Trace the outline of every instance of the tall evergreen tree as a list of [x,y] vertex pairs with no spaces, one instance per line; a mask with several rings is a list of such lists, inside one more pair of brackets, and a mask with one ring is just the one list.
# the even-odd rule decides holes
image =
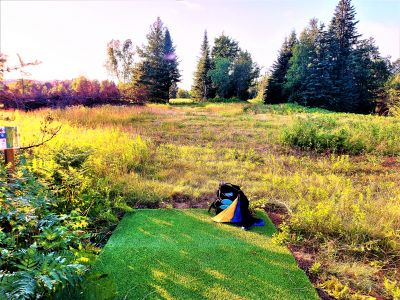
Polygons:
[[192,89],[192,95],[194,99],[201,100],[205,100],[211,96],[212,84],[211,78],[208,73],[211,68],[210,50],[208,42],[207,31],[205,31],[203,41],[201,47],[201,54],[197,64],[197,68],[195,72],[194,77]]
[[290,38],[286,38],[279,52],[278,57],[276,61],[273,65],[271,75],[269,78],[267,88],[264,95],[264,102],[273,104],[287,102],[287,96],[284,90],[284,85],[286,82],[286,74],[289,68],[289,61],[293,54],[293,49],[297,42],[297,38],[294,30],[289,37]]
[[319,107],[330,109],[329,104],[331,101],[332,77],[331,79],[332,69],[330,50],[330,41],[328,33],[324,28],[323,23],[320,27],[314,43],[313,51],[310,52],[310,56],[309,58],[310,62],[307,69],[307,76],[304,81],[304,89],[301,94],[302,94],[303,104]]
[[354,111],[357,100],[357,91],[351,55],[358,42],[359,35],[356,29],[357,22],[355,19],[355,9],[352,5],[350,0],[340,0],[335,10],[334,15],[329,26],[328,30],[331,70],[331,77],[332,81],[330,102],[329,107],[334,110],[339,111]]
[[355,98],[351,102],[352,106],[348,110],[353,112],[368,113],[372,112],[376,104],[378,97],[382,96],[383,92],[383,88],[387,80],[390,76],[390,72],[389,67],[390,63],[388,60],[381,57],[377,47],[375,45],[374,41],[371,37],[370,39],[362,40],[358,42],[356,49],[351,53],[350,62],[355,85]]
[[311,19],[308,27],[301,32],[298,43],[293,47],[292,56],[289,62],[289,68],[286,75],[286,81],[284,85],[285,92],[289,97],[288,102],[296,102],[306,106],[310,104],[311,99],[308,98],[306,94],[308,79],[309,81],[313,57],[315,57],[316,47],[316,41],[319,35],[318,20],[314,19]]
[[174,94],[176,99],[177,88],[177,84],[180,80],[180,74],[178,68],[178,61],[177,56],[175,52],[175,48],[171,37],[168,28],[165,30],[164,47],[164,60],[166,67],[167,68],[169,77],[167,82],[169,85],[168,89],[169,93],[169,95]]
[[[351,4],[351,0],[340,0],[327,31],[324,26],[318,27],[315,21],[311,22],[309,27],[301,33],[299,42],[293,49],[293,55],[289,62],[289,68],[284,79],[285,92],[289,94],[290,101],[295,101],[304,105],[321,107],[336,111],[363,113],[371,113],[379,95],[383,94],[383,86],[389,75],[389,61],[381,57],[373,39],[360,40],[356,29],[355,10]],[[270,86],[267,90],[267,102],[270,94],[279,95],[280,81],[276,78],[282,78],[283,71],[282,62],[285,55],[281,55],[274,67],[273,73],[269,82]],[[285,53],[285,44],[280,53]]]
[[150,26],[150,31],[147,35],[147,44],[136,50],[142,60],[137,64],[133,74],[136,88],[141,91],[141,95],[145,94],[147,98],[154,102],[160,102],[164,103],[168,102],[170,89],[174,82],[178,82],[180,76],[177,68],[178,64],[173,45],[169,33],[165,28],[160,18],[158,17],[155,23]]

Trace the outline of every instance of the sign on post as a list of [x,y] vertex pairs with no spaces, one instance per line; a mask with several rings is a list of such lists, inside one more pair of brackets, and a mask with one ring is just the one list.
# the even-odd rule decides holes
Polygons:
[[0,150],[14,149],[18,149],[19,147],[18,134],[17,127],[1,127],[0,125]]
[[1,127],[0,125],[0,150],[4,150],[5,164],[10,167],[8,167],[8,171],[9,177],[10,179],[15,170],[15,149],[19,149],[19,143],[17,127]]

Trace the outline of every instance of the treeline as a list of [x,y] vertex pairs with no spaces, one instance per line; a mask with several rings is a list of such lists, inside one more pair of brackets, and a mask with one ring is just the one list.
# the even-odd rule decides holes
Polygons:
[[[143,102],[156,102],[167,103],[169,99],[189,95],[196,100],[204,100],[216,97],[225,98],[235,97],[242,100],[247,100],[255,94],[249,89],[254,86],[255,82],[259,75],[259,68],[253,61],[249,52],[243,50],[239,47],[239,43],[230,37],[223,34],[215,39],[211,51],[206,31],[201,46],[201,51],[194,77],[194,82],[190,93],[177,88],[177,84],[180,80],[179,63],[169,30],[163,24],[159,17],[156,22],[150,27],[150,31],[147,37],[147,44],[141,47],[137,47],[135,51],[132,45],[132,41],[128,39],[122,42],[118,40],[111,40],[108,45],[106,67],[110,74],[119,81],[122,86],[130,88],[132,96]],[[135,63],[134,58],[137,53],[139,60]]]
[[389,59],[381,56],[373,39],[362,39],[356,28],[355,10],[350,0],[340,0],[328,27],[313,18],[307,27],[297,36],[294,31],[285,40],[270,73],[259,77],[260,70],[248,51],[241,49],[238,42],[224,33],[215,38],[211,47],[205,30],[190,92],[177,88],[180,81],[179,61],[170,31],[159,18],[151,25],[144,45],[135,47],[130,39],[124,41],[112,40],[107,44],[107,57],[105,66],[111,76],[116,80],[117,85],[110,81],[91,81],[82,77],[73,80],[41,83],[25,80],[20,80],[8,86],[1,84],[3,73],[10,68],[5,67],[5,58],[0,52],[0,105],[7,108],[20,108],[31,109],[45,106],[62,107],[69,105],[124,104],[141,104],[149,102],[168,103],[170,98],[189,97],[200,102],[215,98],[234,98],[238,100],[245,100],[256,97],[272,104],[290,102],[312,107],[319,107],[335,111],[366,113],[374,112],[387,113],[389,109],[400,114],[400,89],[399,60],[392,64]]
[[[76,79],[41,83],[41,82],[21,79],[7,85],[2,85],[0,105],[6,108],[35,109],[46,106],[53,107],[63,107],[71,105],[128,104],[141,104],[149,102],[167,103],[170,98],[185,97],[191,97],[200,101],[216,97],[223,98],[230,98],[235,97],[242,100],[247,100],[256,94],[255,89],[251,90],[259,75],[259,68],[253,61],[249,52],[243,50],[239,47],[239,43],[230,37],[223,34],[215,39],[211,52],[208,42],[207,33],[205,32],[201,48],[201,52],[194,77],[194,83],[191,92],[177,88],[181,76],[178,68],[179,62],[169,29],[163,23],[159,17],[150,27],[146,44],[135,47],[130,39],[124,41],[112,40],[107,44],[107,58],[105,64],[107,72],[118,82],[90,80],[82,76]],[[4,55],[2,56],[1,75],[6,71]]]
[[387,92],[387,84],[395,74],[394,67],[387,58],[381,56],[372,38],[362,39],[356,28],[358,22],[355,18],[356,13],[354,8],[351,4],[351,0],[340,0],[330,24],[327,28],[315,19],[311,20],[307,28],[303,30],[298,38],[293,31],[289,37],[285,39],[276,61],[273,66],[264,95],[264,103],[272,103],[295,102],[307,106],[324,108],[335,111],[366,113],[372,112],[377,105],[384,109],[386,98],[390,97]]
[[118,88],[114,82],[106,80],[100,82],[96,80],[90,80],[82,76],[72,80],[68,80],[47,82],[41,82],[37,81],[20,79],[3,86],[0,92],[1,99],[0,104],[4,109],[22,109],[26,110],[37,109],[43,107],[63,107],[75,105],[81,105],[90,106],[102,104],[113,104],[132,103],[136,100],[131,98]]

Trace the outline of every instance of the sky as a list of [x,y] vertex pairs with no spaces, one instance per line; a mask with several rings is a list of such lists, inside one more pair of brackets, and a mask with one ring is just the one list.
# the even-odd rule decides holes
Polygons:
[[[339,0],[205,0],[201,1],[189,0],[131,0],[119,1],[105,0],[101,1],[87,0],[22,1],[14,0],[0,0],[0,51],[8,56],[9,64],[17,63],[18,52],[25,62],[37,60],[42,61],[40,65],[26,68],[30,74],[27,78],[39,80],[70,79],[83,75],[91,79],[111,79],[104,68],[107,42],[113,39],[124,40],[130,38],[135,46],[139,46],[146,42],[146,36],[150,26],[159,15],[170,31],[180,62],[182,80],[179,86],[186,89],[190,88],[200,50],[204,30],[207,30],[210,43],[222,33],[237,40],[241,48],[250,52],[253,58],[262,68],[262,73],[266,72],[274,61],[285,37],[293,30],[299,33],[307,25],[309,20],[314,17],[328,25]],[[365,37],[374,37],[382,55],[389,56],[394,60],[400,57],[400,0],[353,0],[359,22],[358,31]],[[6,79],[13,79],[21,77],[18,72],[6,74]]]

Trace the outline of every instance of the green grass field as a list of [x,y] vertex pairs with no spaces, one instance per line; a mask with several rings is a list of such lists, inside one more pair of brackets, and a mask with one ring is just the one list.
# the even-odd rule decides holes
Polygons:
[[[207,201],[214,197],[218,184],[222,180],[240,185],[250,200],[251,207],[279,207],[287,209],[290,217],[276,240],[311,252],[310,264],[305,268],[316,277],[314,285],[335,297],[380,297],[391,299],[400,292],[400,178],[400,118],[338,113],[291,104],[279,105],[266,105],[259,103],[198,103],[180,99],[166,105],[154,104],[143,106],[105,106],[89,108],[80,106],[59,110],[46,109],[29,112],[15,111],[0,111],[1,124],[19,126],[21,145],[28,145],[40,140],[41,121],[50,113],[54,119],[52,126],[62,125],[60,133],[50,142],[27,153],[30,168],[44,180],[50,181],[67,200],[63,205],[79,210],[91,217],[88,230],[96,231],[96,240],[102,245],[106,242],[110,229],[119,222],[119,217],[135,208],[207,207]],[[81,168],[63,168],[57,160],[75,161],[77,157],[85,157]],[[62,182],[54,182],[57,174],[63,174]]]
[[125,216],[117,228],[95,264],[93,273],[107,274],[86,283],[85,290],[85,299],[248,299],[318,299],[316,292],[303,271],[299,269],[293,257],[285,247],[277,246],[271,242],[271,236],[276,230],[265,214],[260,214],[266,221],[266,226],[254,228],[250,231],[244,231],[235,226],[213,223],[205,210],[191,210],[138,210]]

